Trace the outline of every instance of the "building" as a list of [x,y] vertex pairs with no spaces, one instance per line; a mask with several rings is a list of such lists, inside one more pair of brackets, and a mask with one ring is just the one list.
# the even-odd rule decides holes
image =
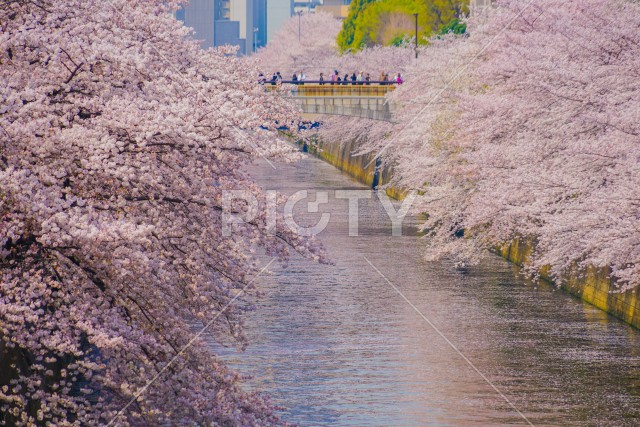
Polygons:
[[347,17],[351,0],[324,0],[322,5],[317,6],[315,9],[318,12],[323,12],[328,13],[339,19],[344,19]]
[[253,35],[253,43],[254,47],[253,51],[257,50],[258,48],[266,45],[267,41],[267,0],[254,0]]
[[267,42],[270,41],[282,26],[294,13],[294,0],[267,0],[266,14],[267,30]]
[[[189,0],[189,2],[176,12],[176,18],[184,22],[185,26],[192,27],[195,31],[195,37],[200,40],[203,48],[226,45],[239,46],[239,54],[249,54],[264,46],[293,14],[295,5],[294,0]],[[301,10],[311,11],[319,0],[298,0]]]
[[321,5],[321,0],[294,0],[294,13],[314,13],[316,6]]
[[216,1],[208,0],[190,0],[188,4],[184,6],[176,12],[176,18],[184,22],[185,25],[194,29],[196,38],[201,41],[201,45],[204,49],[215,45],[215,30],[214,25],[216,9],[215,6]]
[[230,10],[230,21],[239,23],[239,39],[243,45],[241,47],[242,53],[252,53],[254,50],[253,46],[254,36],[254,0],[230,0],[231,5]]
[[216,20],[214,25],[215,31],[215,38],[214,36],[215,44],[212,46],[221,46],[225,45],[238,46],[238,54],[246,54],[247,51],[246,46],[246,40],[240,37],[240,24],[238,21],[224,20]]
[[[265,6],[260,9],[260,5],[266,5],[266,0],[191,0],[176,12],[176,18],[183,21],[185,25],[194,29],[196,38],[201,41],[201,47],[206,48],[227,45],[238,46],[238,54],[249,54],[266,43],[266,37],[262,37],[262,45],[256,42],[256,33],[260,33],[260,27],[256,32],[255,17],[260,23],[260,16],[256,16],[256,11],[265,13]],[[262,32],[266,34],[266,19],[262,19]]]

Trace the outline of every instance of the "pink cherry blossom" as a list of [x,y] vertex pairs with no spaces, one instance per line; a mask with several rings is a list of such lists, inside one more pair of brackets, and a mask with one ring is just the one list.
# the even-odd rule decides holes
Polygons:
[[[227,238],[221,234],[221,194],[224,189],[245,189],[262,199],[262,191],[242,170],[254,157],[291,158],[292,149],[273,135],[275,123],[290,123],[296,111],[277,96],[265,93],[255,80],[254,70],[225,50],[203,50],[187,37],[188,31],[172,16],[178,2],[153,0],[57,1],[5,1],[0,12],[0,299],[0,421],[10,425],[104,425],[188,343],[200,325],[207,323],[244,289],[244,293],[213,324],[207,333],[218,342],[243,346],[242,314],[250,309],[256,285],[246,286],[262,267],[254,254],[257,247],[267,254],[284,260],[290,248],[317,259],[315,244],[278,227],[274,236],[267,232],[265,212]],[[266,398],[240,389],[239,379],[198,339],[116,420],[115,425],[267,425],[279,422]]]
[[390,101],[401,107],[396,116],[400,121],[389,138],[368,141],[368,150],[384,153],[384,158],[395,166],[396,185],[420,190],[423,195],[417,209],[429,215],[424,227],[431,239],[429,257],[452,256],[463,262],[476,261],[479,248],[487,248],[522,237],[537,242],[528,266],[533,273],[548,264],[552,276],[561,282],[564,273],[584,271],[587,266],[610,267],[621,291],[640,285],[640,204],[640,127],[640,89],[637,85],[640,67],[640,4],[624,0],[544,0],[531,2],[505,1],[469,20],[469,36],[434,39],[413,68],[407,70],[406,84],[390,96]]

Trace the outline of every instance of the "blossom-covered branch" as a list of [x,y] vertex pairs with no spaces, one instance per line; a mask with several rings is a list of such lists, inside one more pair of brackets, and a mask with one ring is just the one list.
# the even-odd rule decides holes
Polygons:
[[[251,306],[251,298],[243,297],[228,305],[259,269],[253,253],[259,245],[270,255],[284,258],[290,248],[316,258],[314,244],[284,229],[268,234],[264,213],[226,238],[221,231],[221,199],[224,189],[243,189],[262,199],[262,190],[241,171],[256,156],[287,158],[293,151],[274,137],[273,128],[296,115],[287,103],[263,91],[240,60],[221,51],[202,51],[172,14],[177,2],[120,0],[106,1],[16,1],[4,2],[0,12],[0,100],[0,357],[4,366],[0,377],[0,421],[10,425],[104,425],[187,344],[193,335],[193,324],[204,323],[226,308],[208,332],[218,340],[244,344],[241,313]],[[270,424],[278,422],[266,399],[240,389],[237,375],[228,369],[198,340],[118,419],[117,425]]]

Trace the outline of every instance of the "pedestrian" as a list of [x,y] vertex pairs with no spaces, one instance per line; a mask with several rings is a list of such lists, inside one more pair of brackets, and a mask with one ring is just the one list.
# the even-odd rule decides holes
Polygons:
[[365,80],[365,85],[369,85],[371,84],[370,81],[371,83],[371,78],[369,73],[366,73]]
[[291,78],[293,84],[297,84],[298,82],[298,77],[297,73],[294,72],[292,76],[292,80]]
[[399,86],[400,85],[403,83],[403,80],[400,73],[398,73],[396,77],[396,82]]
[[321,71],[319,78],[319,84],[322,85],[324,84],[324,75]]
[[264,86],[266,82],[266,79],[263,73],[259,71],[258,80],[259,85]]
[[277,82],[277,75],[278,74],[274,73],[270,81],[271,83],[271,85],[275,85]]
[[358,73],[357,78],[358,85],[362,85],[364,82],[364,75],[362,71]]
[[333,84],[337,82],[341,80],[340,79],[339,75],[338,70],[334,70],[334,72],[331,76],[332,85]]
[[304,82],[306,79],[306,77],[303,71],[301,70],[299,73],[298,78],[299,84],[304,84]]
[[391,84],[390,82],[389,75],[390,74],[386,73],[385,72],[383,80],[385,85],[390,84]]
[[347,85],[349,80],[349,76],[347,72],[347,75],[346,73],[343,79],[343,84],[346,85]]
[[276,81],[277,85],[281,85],[283,80],[282,77],[281,73],[278,70],[276,73]]
[[355,71],[354,71],[351,76],[351,82],[354,86],[356,84],[357,78]]
[[384,85],[385,76],[384,72],[381,72],[379,77],[378,81],[380,85]]

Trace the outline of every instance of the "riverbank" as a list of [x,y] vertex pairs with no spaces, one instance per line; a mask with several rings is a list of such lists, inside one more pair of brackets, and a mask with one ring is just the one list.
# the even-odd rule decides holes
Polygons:
[[[359,152],[360,146],[354,141],[335,144],[318,141],[313,144],[309,144],[305,142],[298,142],[304,151],[312,154],[351,176],[366,185],[373,187],[381,186],[389,183],[392,176],[392,168],[388,166],[381,166],[380,159],[376,159],[372,153],[355,156],[351,153]],[[386,193],[391,197],[398,200],[402,199],[404,195],[402,191],[396,188],[390,186],[385,189]]]
[[[621,293],[613,293],[616,284],[609,278],[609,269],[589,268],[580,274],[564,277],[561,289],[629,324],[640,329],[640,288]],[[389,183],[392,175],[392,169],[388,166],[380,166],[380,162],[376,161],[373,154],[355,156],[351,154],[360,150],[359,145],[354,141],[337,144],[327,143],[319,141],[315,144],[299,143],[305,151],[311,153],[368,186],[375,187]],[[517,240],[500,248],[496,251],[506,259],[518,265],[523,265],[534,249],[533,242]],[[402,190],[391,187],[386,189],[388,195],[397,199],[402,199]],[[547,272],[549,269],[542,269],[539,276],[544,280],[553,283]]]

